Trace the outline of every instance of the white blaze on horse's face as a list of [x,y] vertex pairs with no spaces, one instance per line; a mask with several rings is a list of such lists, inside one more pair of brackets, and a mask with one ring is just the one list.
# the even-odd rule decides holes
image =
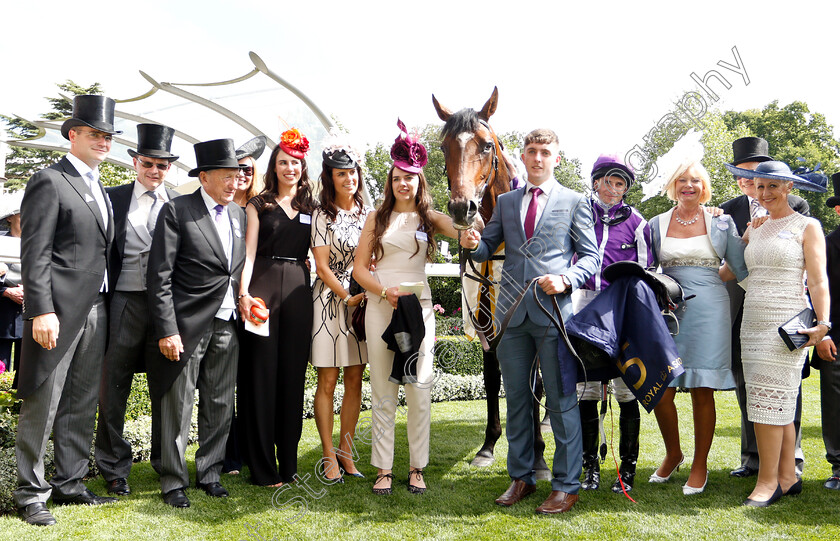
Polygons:
[[525,147],[524,151],[521,157],[526,167],[529,182],[538,186],[553,176],[553,170],[560,162],[561,158],[558,145],[554,143],[547,144],[539,143],[531,143]]
[[397,202],[404,201],[412,201],[415,199],[419,185],[419,175],[405,171],[395,166],[392,175],[392,191]]

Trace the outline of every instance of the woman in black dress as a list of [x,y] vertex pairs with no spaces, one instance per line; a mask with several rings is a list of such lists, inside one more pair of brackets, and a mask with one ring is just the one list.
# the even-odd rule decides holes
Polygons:
[[309,146],[306,138],[293,128],[283,133],[280,142],[271,155],[263,193],[250,200],[247,207],[246,260],[242,275],[239,303],[243,318],[248,318],[256,297],[263,298],[269,310],[269,337],[247,333],[241,363],[240,400],[243,406],[241,414],[244,422],[245,462],[250,470],[252,484],[277,487],[292,481],[297,469],[297,448],[301,436],[305,373],[309,357],[313,307],[309,271],[305,263],[310,244],[311,218],[314,204],[306,168],[305,155]]

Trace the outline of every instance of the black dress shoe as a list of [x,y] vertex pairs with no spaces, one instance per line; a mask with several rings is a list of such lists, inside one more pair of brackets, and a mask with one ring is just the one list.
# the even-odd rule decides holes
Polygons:
[[23,507],[18,508],[18,513],[25,522],[32,525],[43,526],[47,526],[56,524],[56,520],[47,508],[45,503],[40,502],[36,502]]
[[118,498],[108,497],[102,497],[98,496],[88,489],[85,489],[82,493],[68,498],[53,497],[53,502],[58,505],[98,505],[114,503],[118,501]]
[[218,482],[212,482],[205,484],[201,483],[197,483],[197,488],[204,490],[209,496],[219,498],[224,498],[229,496],[228,491]]
[[771,505],[779,500],[783,495],[781,487],[777,485],[777,488],[768,500],[762,501],[754,500],[747,498],[743,503],[744,506],[765,508]]
[[739,478],[746,478],[754,476],[758,473],[758,470],[750,467],[742,466],[732,471],[731,470],[730,475]]
[[840,476],[835,475],[825,480],[824,487],[831,490],[840,490]]
[[176,508],[186,508],[190,507],[190,502],[184,490],[185,489],[175,489],[163,494],[163,499],[166,504]]
[[107,482],[107,492],[110,494],[114,494],[118,496],[122,496],[129,495],[131,491],[126,479],[124,478],[118,478],[111,481]]
[[803,482],[800,477],[783,495],[788,496],[792,496],[801,494],[803,487]]

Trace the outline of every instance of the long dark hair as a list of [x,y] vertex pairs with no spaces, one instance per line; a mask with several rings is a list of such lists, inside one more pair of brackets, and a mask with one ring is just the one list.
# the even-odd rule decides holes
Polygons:
[[[311,214],[315,207],[315,202],[313,198],[308,174],[308,170],[305,158],[301,158],[302,168],[301,176],[297,184],[297,188],[295,196],[292,201],[292,208],[306,214]],[[278,189],[279,181],[276,172],[276,162],[278,154],[282,150],[279,143],[271,153],[269,160],[269,166],[264,178],[264,182],[265,186],[260,195],[267,195],[272,197],[264,198],[264,208],[271,209],[277,205],[276,199],[279,195]]]
[[[320,175],[321,188],[320,195],[320,208],[331,222],[336,219],[337,209],[335,204],[336,194],[333,177],[333,172],[335,168],[331,167],[325,163],[322,163],[322,171]],[[353,199],[358,210],[364,208],[364,202],[362,194],[363,180],[361,165],[355,167],[358,177],[357,191],[353,195]]]
[[[384,189],[383,200],[375,215],[375,223],[373,239],[371,249],[376,259],[381,259],[383,253],[382,238],[389,223],[396,202],[392,187],[394,167],[393,165],[388,174]],[[419,179],[417,192],[415,196],[416,211],[420,219],[420,230],[424,231],[428,236],[427,250],[425,255],[427,261],[431,261],[436,248],[433,237],[435,233],[433,223],[431,219],[432,205],[432,200],[424,173],[422,169],[418,174]],[[415,237],[416,249],[412,257],[418,253],[420,248],[419,243]]]

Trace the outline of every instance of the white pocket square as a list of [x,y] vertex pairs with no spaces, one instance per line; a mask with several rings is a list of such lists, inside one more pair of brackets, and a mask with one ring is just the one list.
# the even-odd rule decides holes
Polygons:
[[95,199],[89,194],[85,194],[84,198],[86,203],[95,202]]

